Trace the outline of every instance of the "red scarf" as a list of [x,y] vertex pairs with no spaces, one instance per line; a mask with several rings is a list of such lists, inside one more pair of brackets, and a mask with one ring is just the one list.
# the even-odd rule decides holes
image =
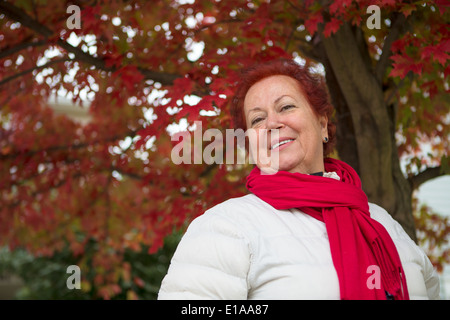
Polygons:
[[[384,300],[391,297],[396,300],[409,299],[405,276],[397,250],[390,236],[382,225],[370,217],[368,199],[361,187],[361,182],[356,172],[349,165],[336,159],[326,158],[324,162],[326,172],[336,172],[341,180],[318,176],[280,171],[272,175],[261,175],[259,168],[255,167],[247,178],[247,189],[263,200],[279,210],[298,208],[303,212],[325,223],[328,235],[333,263],[338,275],[341,299],[372,300]],[[382,279],[377,278],[378,274]]]

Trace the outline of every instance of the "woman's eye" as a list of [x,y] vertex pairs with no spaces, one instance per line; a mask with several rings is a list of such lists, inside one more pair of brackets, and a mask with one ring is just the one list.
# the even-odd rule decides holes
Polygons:
[[251,121],[251,125],[254,125],[263,120],[261,119],[263,118],[259,117],[257,118],[256,118]]
[[281,110],[282,111],[283,111],[290,109],[295,107],[292,105],[286,105],[282,107]]

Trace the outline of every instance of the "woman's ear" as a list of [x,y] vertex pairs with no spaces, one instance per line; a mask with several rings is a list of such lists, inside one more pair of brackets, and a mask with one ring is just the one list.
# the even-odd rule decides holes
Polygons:
[[320,116],[319,121],[321,128],[322,132],[322,136],[324,137],[328,137],[328,118],[325,114],[324,116]]

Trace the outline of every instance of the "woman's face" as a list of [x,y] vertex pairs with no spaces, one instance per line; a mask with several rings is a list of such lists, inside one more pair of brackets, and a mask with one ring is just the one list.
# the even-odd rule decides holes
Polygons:
[[[250,147],[267,148],[268,150],[258,150],[259,152],[268,154],[272,158],[274,152],[278,152],[278,170],[308,174],[324,171],[323,156],[323,140],[327,135],[327,116],[317,117],[302,92],[299,83],[293,78],[282,75],[275,75],[263,79],[254,84],[248,91],[244,100],[244,112],[248,129],[267,129],[267,142],[257,144],[256,138],[250,138]],[[276,134],[278,128],[279,140]]]

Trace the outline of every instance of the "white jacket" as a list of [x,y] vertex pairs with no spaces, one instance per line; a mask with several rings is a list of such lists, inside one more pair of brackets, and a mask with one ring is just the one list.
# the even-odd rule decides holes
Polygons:
[[[333,265],[329,243],[324,223],[296,209],[284,210],[277,210],[253,194],[228,200],[210,209],[193,221],[179,244],[173,257],[167,274],[162,282],[158,299],[225,299],[229,300],[248,299],[340,299],[338,277]],[[399,224],[382,207],[369,203],[371,217],[384,225],[391,236],[398,250],[406,276],[410,299],[439,299],[439,281],[431,263],[422,250],[412,241]],[[369,279],[373,271],[366,275]]]

